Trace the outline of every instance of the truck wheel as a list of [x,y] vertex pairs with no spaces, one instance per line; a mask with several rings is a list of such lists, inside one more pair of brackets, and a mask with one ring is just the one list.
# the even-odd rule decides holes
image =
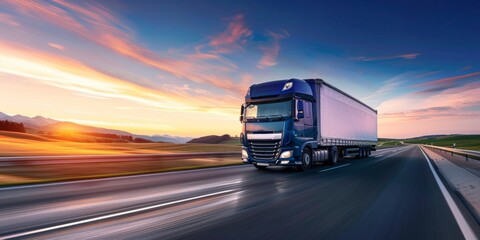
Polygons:
[[360,157],[361,159],[365,158],[365,150],[362,146],[362,148],[360,148]]
[[254,164],[255,168],[262,170],[266,169],[268,167],[266,166],[259,166],[256,164]]
[[312,154],[311,156],[311,151],[307,148],[305,148],[302,152],[302,165],[298,166],[297,165],[297,170],[300,171],[306,171],[310,169],[313,163]]
[[338,152],[338,148],[335,146],[334,146],[329,149],[329,153],[328,160],[331,165],[336,165],[338,162],[339,155]]

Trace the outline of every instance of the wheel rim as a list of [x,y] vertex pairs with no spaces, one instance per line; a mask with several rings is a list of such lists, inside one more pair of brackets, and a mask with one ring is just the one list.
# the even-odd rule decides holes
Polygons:
[[304,166],[308,167],[310,164],[310,158],[309,154],[304,154]]

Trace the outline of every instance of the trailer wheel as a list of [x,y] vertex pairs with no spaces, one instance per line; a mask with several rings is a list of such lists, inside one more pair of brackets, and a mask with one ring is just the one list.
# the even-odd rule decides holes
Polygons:
[[360,148],[360,157],[361,159],[365,158],[365,150],[362,146],[362,148]]
[[297,165],[297,170],[300,171],[306,171],[310,169],[313,163],[313,161],[310,149],[306,148],[304,148],[302,152],[302,165],[298,166]]
[[334,146],[329,149],[329,151],[328,160],[331,165],[336,165],[338,162],[339,155],[338,150],[339,149],[335,146]]

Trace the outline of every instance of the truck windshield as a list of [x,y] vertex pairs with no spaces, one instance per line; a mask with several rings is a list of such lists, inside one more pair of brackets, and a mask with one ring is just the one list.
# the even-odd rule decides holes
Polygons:
[[291,117],[292,111],[292,101],[288,99],[288,101],[265,103],[248,104],[245,110],[245,119],[260,119],[264,118],[272,120],[273,119],[278,118],[282,119],[287,117]]

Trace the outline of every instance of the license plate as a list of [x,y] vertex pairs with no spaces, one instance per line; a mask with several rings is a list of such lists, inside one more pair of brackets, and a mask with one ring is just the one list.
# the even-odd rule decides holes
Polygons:
[[258,166],[269,166],[269,164],[267,163],[257,163]]

